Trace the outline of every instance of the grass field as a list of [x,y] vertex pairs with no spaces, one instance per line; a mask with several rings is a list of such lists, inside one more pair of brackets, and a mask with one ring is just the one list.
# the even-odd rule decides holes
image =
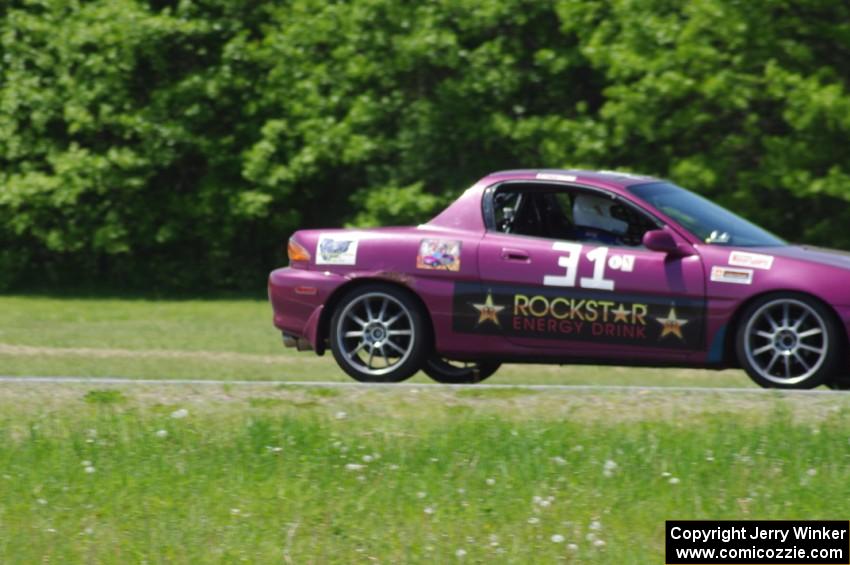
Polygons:
[[[0,373],[10,375],[54,375],[127,377],[161,379],[173,378],[251,380],[350,380],[336,366],[330,354],[319,358],[311,352],[298,353],[283,347],[278,333],[272,325],[270,306],[263,300],[197,300],[67,299],[36,297],[0,297]],[[750,380],[740,371],[712,371],[665,369],[632,369],[613,367],[507,365],[487,382],[501,383],[620,384],[752,387]],[[427,382],[427,378],[420,374],[414,381]]]
[[121,385],[109,387],[4,384],[0,390],[0,563],[139,563],[355,563],[530,562],[662,563],[665,518],[845,518],[850,488],[847,478],[850,397],[660,393],[633,394],[439,389],[281,389],[273,385],[254,387]]
[[[329,388],[274,384],[45,384],[0,382],[0,563],[490,563],[661,563],[665,519],[844,519],[850,497],[850,395],[646,390],[638,392],[427,387]],[[283,349],[271,324],[268,305],[254,300],[163,301],[0,297],[0,374],[285,381],[347,380],[330,359]],[[623,384],[751,387],[743,373],[589,367],[506,366],[491,381],[501,383]]]

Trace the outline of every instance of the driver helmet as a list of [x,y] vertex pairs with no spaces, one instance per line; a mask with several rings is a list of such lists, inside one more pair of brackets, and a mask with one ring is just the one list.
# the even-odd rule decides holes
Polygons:
[[573,217],[575,225],[586,228],[593,228],[617,234],[625,234],[628,229],[628,223],[613,217],[612,208],[617,204],[609,198],[594,195],[580,194],[575,197],[573,205]]

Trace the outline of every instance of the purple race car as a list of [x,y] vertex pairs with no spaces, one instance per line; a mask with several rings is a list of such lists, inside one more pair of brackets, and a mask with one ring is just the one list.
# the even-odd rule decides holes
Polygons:
[[276,327],[282,331],[285,345],[322,354],[329,346],[339,366],[358,381],[400,382],[421,369],[444,384],[477,382],[493,374],[502,362],[579,363],[717,368],[742,367],[759,386],[783,388],[811,388],[822,384],[845,389],[850,384],[847,350],[850,321],[850,254],[788,243],[695,194],[661,179],[620,173],[570,170],[519,170],[492,174],[479,181],[430,222],[419,227],[305,230],[296,232],[288,243],[290,266],[271,272],[268,288]]

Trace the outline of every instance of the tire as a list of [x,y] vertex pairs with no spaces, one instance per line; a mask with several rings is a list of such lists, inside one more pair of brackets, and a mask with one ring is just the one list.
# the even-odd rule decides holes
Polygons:
[[843,336],[831,311],[818,301],[802,295],[791,293],[777,293],[764,296],[748,306],[742,314],[736,337],[736,351],[739,362],[754,382],[765,388],[810,389],[829,382],[837,374],[840,362]]
[[494,361],[456,362],[435,355],[428,358],[425,362],[422,369],[430,378],[439,383],[446,384],[472,384],[480,382],[488,378],[498,370],[501,363]]
[[420,369],[428,352],[430,337],[421,307],[409,293],[394,286],[376,283],[354,289],[342,297],[333,314],[330,326],[330,342],[333,355],[338,365],[351,377],[361,382],[400,382],[406,380]]
[[835,377],[826,383],[828,388],[841,391],[846,390],[850,390],[850,377],[845,376],[841,377]]

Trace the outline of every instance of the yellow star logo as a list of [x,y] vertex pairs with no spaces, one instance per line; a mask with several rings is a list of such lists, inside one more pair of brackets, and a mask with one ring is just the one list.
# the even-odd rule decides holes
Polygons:
[[624,305],[621,303],[618,308],[611,311],[614,315],[613,323],[620,322],[628,323],[628,317],[629,311],[625,309]]
[[662,326],[661,334],[659,339],[663,338],[668,335],[674,335],[683,340],[684,340],[681,328],[684,325],[689,322],[684,319],[678,319],[676,315],[675,307],[671,306],[670,310],[666,318],[655,317],[655,318]]
[[492,293],[489,291],[483,304],[471,304],[479,313],[479,318],[476,326],[486,321],[490,321],[494,323],[498,326],[500,323],[498,317],[498,313],[504,309],[504,306],[496,305],[493,302]]

